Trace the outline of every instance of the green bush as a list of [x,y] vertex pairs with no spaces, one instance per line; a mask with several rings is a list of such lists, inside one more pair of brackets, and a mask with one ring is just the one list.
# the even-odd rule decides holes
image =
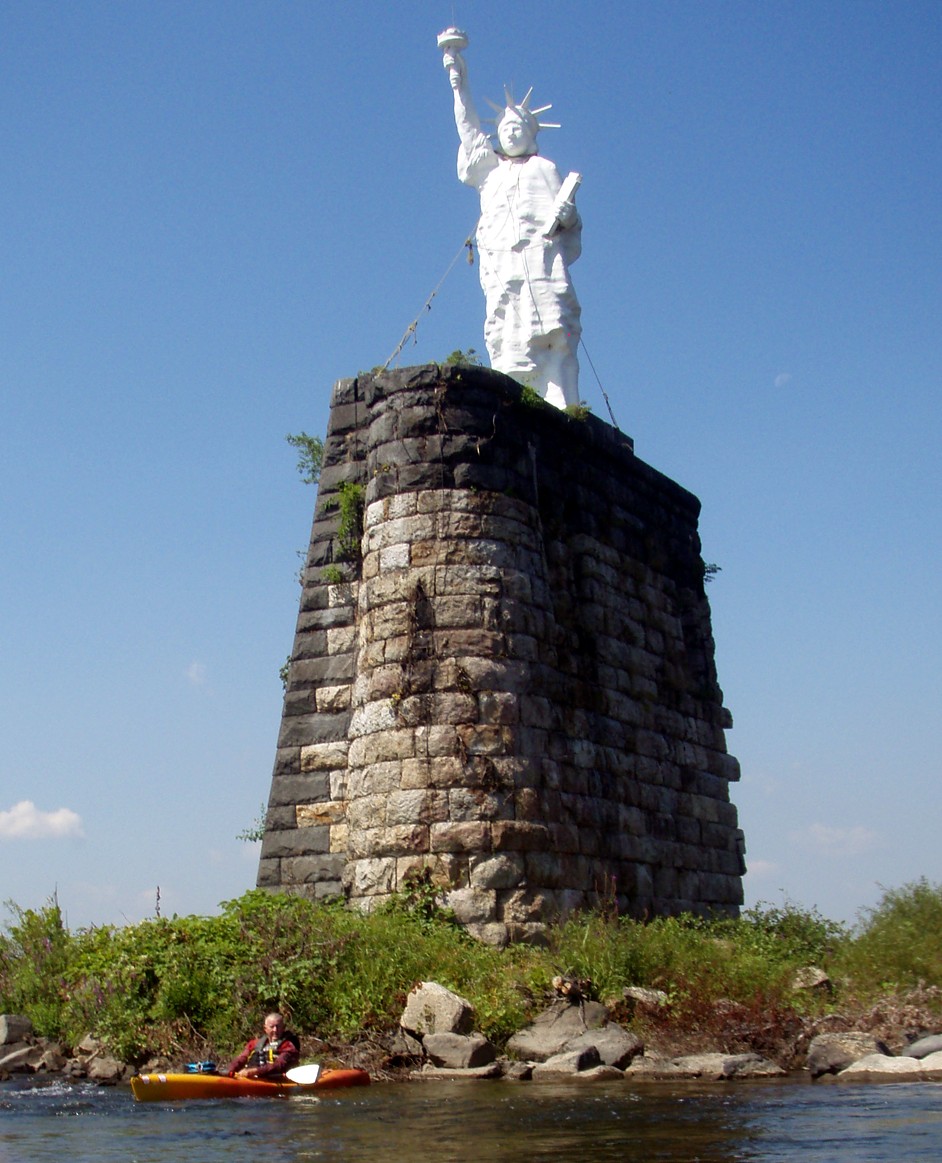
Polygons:
[[240,1045],[266,1010],[282,1009],[297,1030],[340,1042],[395,1026],[409,990],[419,980],[432,978],[467,995],[478,1011],[480,1028],[491,1037],[504,1038],[525,1019],[528,994],[502,968],[509,955],[474,941],[449,919],[405,899],[400,907],[364,916],[334,904],[317,904],[304,898],[255,890],[222,905],[219,916],[158,918],[121,928],[103,927],[67,933],[56,905],[39,912],[15,909],[15,921],[0,945],[0,1007],[29,1015],[40,1033],[74,1044],[92,1030],[120,1057],[139,1061],[149,1053],[221,1055]]
[[787,901],[781,907],[762,902],[744,911],[739,919],[733,922],[717,922],[718,932],[728,923],[738,943],[749,947],[758,955],[790,966],[827,965],[847,941],[849,934],[846,926],[823,917],[816,909],[805,910]]
[[911,989],[921,985],[942,988],[942,887],[922,878],[896,889],[884,889],[882,898],[875,907],[863,911],[849,943],[838,962],[839,971],[850,979],[859,993],[873,995],[891,990]]
[[453,351],[447,356],[443,362],[443,366],[470,367],[481,366],[481,361],[473,347],[466,350],[457,349]]
[[0,938],[0,1011],[27,1014],[40,1032],[58,1035],[64,1024],[69,1007],[68,987],[75,950],[73,941],[65,926],[58,903],[54,898],[40,910],[22,909],[10,901],[6,906],[14,918]]
[[698,1006],[724,999],[742,1002],[758,997],[784,1000],[791,994],[796,969],[811,964],[826,965],[846,934],[844,927],[821,917],[816,911],[805,912],[787,903],[783,908],[760,904],[737,919],[711,919],[688,916],[660,918],[645,922],[593,914],[574,916],[554,930],[551,949],[559,971],[592,981],[598,996],[605,1000],[617,999],[628,985],[656,988],[667,993],[675,1007],[695,998]]

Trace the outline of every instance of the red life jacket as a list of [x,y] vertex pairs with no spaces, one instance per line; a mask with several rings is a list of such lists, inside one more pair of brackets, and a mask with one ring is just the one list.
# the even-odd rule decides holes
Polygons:
[[298,1049],[296,1042],[291,1037],[285,1036],[274,1043],[263,1036],[256,1039],[247,1064],[256,1067],[272,1064],[282,1053],[289,1049]]

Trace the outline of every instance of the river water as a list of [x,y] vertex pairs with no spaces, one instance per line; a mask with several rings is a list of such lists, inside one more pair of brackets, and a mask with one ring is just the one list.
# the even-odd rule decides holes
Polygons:
[[603,1083],[537,1084],[499,1082],[380,1084],[363,1089],[279,1099],[239,1099],[168,1104],[135,1102],[127,1088],[104,1089],[85,1084],[28,1085],[21,1081],[0,1085],[0,1163],[164,1163],[220,1163],[255,1158],[270,1163],[313,1161],[441,1161],[445,1163],[579,1159],[587,1163],[610,1160],[681,1163],[769,1160],[811,1163],[888,1163],[942,1160],[942,1084],[830,1085],[791,1080],[697,1085]]

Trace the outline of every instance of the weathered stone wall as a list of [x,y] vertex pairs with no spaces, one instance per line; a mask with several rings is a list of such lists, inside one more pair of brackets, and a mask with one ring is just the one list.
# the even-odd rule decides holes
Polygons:
[[[525,399],[518,384],[488,369],[428,366],[340,381],[335,389],[259,870],[259,885],[319,896],[342,892],[362,908],[384,901],[415,870],[426,866],[449,891],[448,902],[472,931],[491,941],[530,937],[557,914],[610,899],[627,914],[735,912],[741,900],[742,838],[727,790],[739,767],[726,750],[724,729],[731,725],[717,681],[697,528],[698,500],[635,457],[630,439],[592,416],[581,420]],[[358,489],[362,490],[362,541],[350,536]]]

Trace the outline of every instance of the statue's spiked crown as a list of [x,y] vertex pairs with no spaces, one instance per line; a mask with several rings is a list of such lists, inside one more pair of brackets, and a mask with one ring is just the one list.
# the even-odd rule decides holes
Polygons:
[[498,126],[506,117],[515,117],[526,125],[534,139],[541,128],[561,128],[560,123],[540,122],[539,115],[551,109],[553,105],[549,104],[534,109],[530,109],[530,101],[533,90],[531,86],[524,98],[519,103],[515,101],[509,89],[505,87],[505,105],[502,107],[493,102],[487,101],[499,116],[493,120]]

